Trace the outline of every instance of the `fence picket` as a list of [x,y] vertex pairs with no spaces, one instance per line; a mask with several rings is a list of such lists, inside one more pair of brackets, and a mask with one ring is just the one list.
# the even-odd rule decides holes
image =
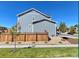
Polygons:
[[14,39],[16,39],[17,43],[19,41],[23,42],[32,41],[48,41],[48,33],[44,32],[46,33],[20,33],[19,35],[6,33],[4,34],[0,34],[0,42],[3,42],[1,41],[6,42],[4,41],[9,42],[14,42]]

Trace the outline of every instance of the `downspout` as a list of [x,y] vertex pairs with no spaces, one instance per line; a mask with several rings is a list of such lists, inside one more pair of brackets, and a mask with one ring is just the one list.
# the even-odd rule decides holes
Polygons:
[[57,26],[55,22],[55,37],[56,35],[56,31],[57,33],[56,28]]
[[32,32],[34,32],[34,28],[33,23],[34,19],[33,17],[32,24]]
[[32,32],[34,32],[33,25],[32,23]]

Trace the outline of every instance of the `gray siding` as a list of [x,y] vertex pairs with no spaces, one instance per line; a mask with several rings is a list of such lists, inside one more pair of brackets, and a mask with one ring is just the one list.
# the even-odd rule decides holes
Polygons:
[[34,32],[43,32],[47,31],[49,34],[50,35],[56,35],[56,24],[45,21],[42,22],[34,24],[33,29],[34,27],[33,31],[34,29]]
[[[31,31],[36,32],[44,32],[46,29],[49,33],[49,35],[56,35],[56,24],[50,22],[44,21],[39,23],[33,24],[31,23],[34,21],[36,21],[44,19],[51,20],[51,18],[48,18],[34,11],[32,11],[30,12],[25,14],[19,17],[18,18],[17,23],[18,23],[17,27],[17,32],[20,32],[18,31],[23,32],[33,32]],[[21,27],[20,31],[18,28]]]
[[[45,19],[49,19],[50,21],[50,18],[46,18],[46,17],[34,11],[32,11],[30,12],[25,14],[19,17],[18,16],[18,21],[16,21],[20,24],[16,27],[22,26],[21,27],[21,30],[20,31],[23,32],[32,32],[32,21],[34,21]],[[17,31],[19,31],[18,28],[17,29]],[[34,19],[35,20],[33,20],[33,19]]]

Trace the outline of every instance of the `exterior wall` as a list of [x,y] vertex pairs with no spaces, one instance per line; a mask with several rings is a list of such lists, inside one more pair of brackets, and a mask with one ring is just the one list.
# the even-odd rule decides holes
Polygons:
[[[43,32],[47,31],[49,34],[50,35],[56,35],[56,24],[50,22],[44,21],[39,23],[33,24],[31,23],[34,21],[38,21],[44,19],[52,20],[50,19],[52,18],[48,18],[34,11],[32,11],[30,12],[25,14],[19,17],[18,18],[17,23],[17,32]],[[20,26],[20,29],[18,29],[19,28]]]
[[[17,27],[17,31],[20,32],[18,31],[22,32],[32,32],[32,21],[36,21],[44,19],[49,19],[50,21],[50,18],[48,18],[34,11],[32,11],[30,12],[25,14],[19,17],[18,18],[17,25],[18,23]],[[19,31],[18,26],[19,27],[21,27]]]
[[37,23],[33,25],[34,31],[35,32],[43,32],[47,31],[49,35],[56,35],[56,24],[45,21],[42,22],[38,23]]

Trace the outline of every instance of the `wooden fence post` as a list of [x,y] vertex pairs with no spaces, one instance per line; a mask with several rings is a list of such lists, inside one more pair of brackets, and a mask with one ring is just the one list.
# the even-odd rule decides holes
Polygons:
[[0,34],[0,42],[1,40],[1,32]]
[[38,41],[37,34],[36,32],[36,41]]
[[26,42],[26,32],[24,35],[24,42]]
[[13,35],[14,34],[11,35],[12,37],[11,41],[14,42]]

